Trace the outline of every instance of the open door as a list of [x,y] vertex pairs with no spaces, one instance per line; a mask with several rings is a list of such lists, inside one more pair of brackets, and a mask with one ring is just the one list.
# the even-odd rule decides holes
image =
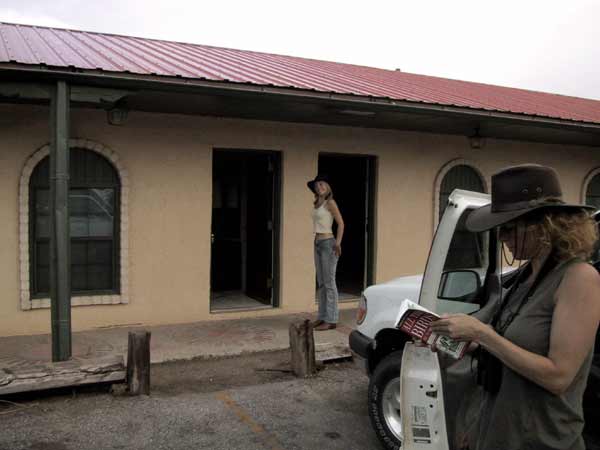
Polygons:
[[212,244],[211,261],[211,311],[278,306],[278,266],[279,220],[280,161],[279,154],[274,152],[243,150],[215,150],[213,157],[213,201],[211,239]]
[[467,292],[460,292],[461,295],[446,295],[445,288],[450,277],[462,280],[472,280],[472,275],[477,274],[479,285],[484,284],[490,264],[490,254],[493,260],[492,266],[497,273],[500,269],[497,263],[499,256],[498,250],[494,247],[493,254],[490,253],[490,232],[476,233],[468,231],[465,226],[466,219],[472,210],[489,203],[490,195],[456,189],[449,197],[448,204],[437,228],[431,247],[420,290],[419,303],[426,308],[439,314],[446,313],[472,313],[480,309],[480,302],[479,293],[475,292],[471,295],[463,295]]
[[[500,294],[499,276],[501,269],[499,248],[496,244],[497,234],[493,232],[475,233],[468,231],[465,227],[465,220],[473,209],[489,204],[490,195],[456,189],[449,196],[447,205],[441,218],[432,243],[421,287],[419,304],[439,314],[446,313],[471,313],[482,319],[493,310],[494,302],[490,301],[486,306],[485,299],[497,298]],[[478,406],[478,390],[473,378],[471,357],[467,356],[444,370],[442,374],[444,383],[444,409],[449,443],[455,442],[456,432],[464,429],[468,414],[476,414]],[[439,368],[431,367],[427,371],[430,376],[440,377]],[[402,414],[411,414],[409,405],[402,403]],[[407,369],[417,370],[420,363],[409,363]],[[479,305],[485,305],[481,310]],[[416,446],[406,448],[421,448]]]
[[252,158],[247,160],[247,209],[246,232],[248,238],[246,248],[246,295],[265,304],[271,304],[273,287],[274,212],[273,201],[275,164],[273,156],[268,154]]
[[406,450],[448,450],[449,446],[445,415],[443,385],[438,357],[429,347],[416,345],[411,342],[407,342],[404,347],[400,375],[400,402],[403,436],[402,448]]
[[319,155],[319,173],[327,174],[330,178],[334,197],[339,207],[345,223],[345,230],[342,245],[342,256],[338,262],[336,278],[340,299],[354,299],[360,296],[362,292],[366,287],[374,282],[374,231],[376,172],[376,160],[374,156],[323,153]]

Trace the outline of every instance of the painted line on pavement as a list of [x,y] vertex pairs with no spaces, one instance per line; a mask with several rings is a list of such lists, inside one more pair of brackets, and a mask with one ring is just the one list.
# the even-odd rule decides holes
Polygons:
[[221,401],[237,416],[240,421],[249,427],[251,431],[255,433],[265,447],[271,450],[284,450],[277,438],[265,430],[263,426],[255,421],[246,411],[246,410],[230,397],[226,390],[216,394],[216,398]]

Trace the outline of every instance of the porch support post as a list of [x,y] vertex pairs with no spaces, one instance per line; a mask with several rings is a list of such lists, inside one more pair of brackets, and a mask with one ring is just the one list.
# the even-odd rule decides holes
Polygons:
[[52,354],[53,361],[64,361],[70,359],[72,351],[71,338],[71,303],[70,262],[70,237],[68,204],[69,182],[69,108],[70,98],[69,87],[65,81],[58,81],[52,92],[51,101],[51,135],[50,158],[50,203],[51,223],[50,246],[50,284],[51,306]]

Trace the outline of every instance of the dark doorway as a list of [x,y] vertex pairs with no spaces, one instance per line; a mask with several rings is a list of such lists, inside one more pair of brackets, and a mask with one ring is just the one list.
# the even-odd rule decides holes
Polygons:
[[[364,289],[373,282],[374,264],[374,222],[376,175],[376,158],[372,156],[324,153],[319,155],[319,173],[327,174],[331,181],[333,194],[345,222],[345,230],[342,245],[342,255],[338,263],[336,279],[341,300],[358,298]],[[338,232],[334,223],[334,233]]]
[[213,157],[213,193],[211,239],[211,311],[271,307],[278,305],[278,270],[280,159],[279,153],[262,151],[215,150]]

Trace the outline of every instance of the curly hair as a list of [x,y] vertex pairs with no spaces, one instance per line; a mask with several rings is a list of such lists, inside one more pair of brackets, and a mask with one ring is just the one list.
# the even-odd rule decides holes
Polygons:
[[551,247],[554,251],[558,259],[563,260],[578,257],[588,261],[596,247],[599,237],[597,224],[587,211],[583,211],[575,213],[562,210],[564,211],[548,211],[537,217],[534,226],[536,226],[536,234],[539,238],[540,245]]

